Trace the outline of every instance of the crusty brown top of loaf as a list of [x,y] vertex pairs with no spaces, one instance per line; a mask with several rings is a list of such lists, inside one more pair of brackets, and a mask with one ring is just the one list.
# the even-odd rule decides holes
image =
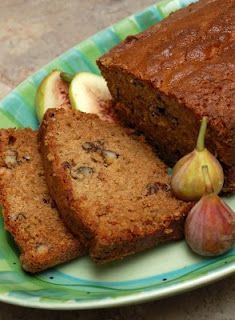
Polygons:
[[80,243],[67,229],[61,219],[53,201],[49,195],[46,183],[41,159],[38,150],[37,137],[37,133],[29,129],[9,129],[7,130],[0,130],[0,203],[3,207],[3,214],[5,227],[11,233],[20,249],[21,253],[21,262],[23,267],[26,271],[35,272],[41,271],[47,268],[77,257],[83,253],[83,248]]
[[133,75],[137,78],[148,82],[150,86],[156,87],[161,94],[161,92],[175,98],[186,107],[191,109],[199,119],[205,115],[209,116],[210,125],[218,129],[218,134],[224,135],[225,131],[231,134],[230,139],[234,140],[235,130],[235,85],[234,81],[235,77],[235,0],[202,0],[172,14],[166,19],[138,35],[129,37],[123,42],[105,55],[98,61],[98,65],[118,69]]

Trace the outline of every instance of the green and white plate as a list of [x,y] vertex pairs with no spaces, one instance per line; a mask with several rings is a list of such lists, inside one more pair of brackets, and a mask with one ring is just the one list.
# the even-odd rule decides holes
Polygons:
[[[23,272],[20,267],[17,249],[9,234],[4,230],[2,217],[0,220],[0,301],[31,307],[54,309],[78,309],[106,307],[141,302],[153,299],[158,299],[201,286],[224,277],[235,272],[235,248],[226,254],[216,258],[205,259],[193,254],[188,248],[184,241],[166,244],[106,266],[96,266],[90,259],[86,257],[39,274],[32,276]],[[37,87],[44,76],[53,69],[61,69],[68,72],[90,71],[95,73],[99,72],[95,62],[98,57],[117,44],[128,35],[137,33],[164,18],[171,12],[189,4],[193,0],[170,0],[161,2],[133,15],[98,33],[60,56],[24,82],[8,95],[0,104],[0,127],[28,127],[37,128],[38,124],[34,108],[34,99]],[[227,200],[234,209],[235,207],[235,196]]]

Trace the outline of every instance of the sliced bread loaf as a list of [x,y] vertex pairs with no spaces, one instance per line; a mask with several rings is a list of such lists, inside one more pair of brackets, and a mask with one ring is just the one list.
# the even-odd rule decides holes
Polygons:
[[165,166],[158,158],[142,138],[116,124],[112,124],[102,121],[94,115],[90,115],[71,110],[61,110],[51,109],[47,113],[40,129],[40,145],[49,189],[61,212],[63,219],[75,234],[82,236],[82,241],[88,243],[91,257],[98,262],[103,262],[120,258],[153,246],[160,242],[168,240],[179,239],[183,237],[183,229],[184,219],[191,205],[175,199],[170,190],[168,177]]
[[39,272],[60,263],[70,260],[83,254],[84,249],[79,240],[74,237],[66,227],[61,219],[53,201],[50,197],[46,183],[41,158],[38,150],[37,133],[29,129],[10,129],[8,130],[0,130],[0,203],[3,207],[3,214],[5,227],[12,235],[20,249],[21,253],[20,259],[23,267],[26,271],[33,272]]

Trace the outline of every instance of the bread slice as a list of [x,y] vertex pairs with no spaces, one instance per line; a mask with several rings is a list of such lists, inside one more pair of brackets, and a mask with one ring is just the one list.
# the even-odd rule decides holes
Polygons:
[[102,121],[94,115],[90,115],[71,110],[61,110],[51,109],[47,113],[40,129],[40,142],[48,186],[52,196],[56,202],[67,225],[76,235],[82,235],[82,241],[88,243],[91,257],[97,262],[104,262],[117,259],[153,246],[160,242],[179,239],[183,237],[183,227],[185,216],[191,206],[174,198],[170,190],[168,177],[165,166],[157,157],[148,145],[138,136],[116,124],[112,124]]
[[0,130],[0,202],[3,207],[3,213],[5,228],[10,232],[20,249],[21,253],[20,260],[24,269],[32,273],[41,271],[58,264],[77,257],[84,253],[84,249],[79,240],[74,237],[66,227],[61,219],[53,201],[50,197],[46,183],[41,159],[38,150],[37,133],[29,129],[11,129],[7,130]]

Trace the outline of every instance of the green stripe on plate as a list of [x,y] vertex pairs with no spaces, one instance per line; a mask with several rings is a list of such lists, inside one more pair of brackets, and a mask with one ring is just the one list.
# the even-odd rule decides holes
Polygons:
[[145,10],[136,14],[135,17],[136,20],[141,29],[144,30],[156,23],[156,21],[159,21],[163,19],[163,17],[157,6],[151,6]]
[[25,127],[30,127],[34,129],[38,127],[38,121],[36,115],[35,110],[31,108],[30,107],[22,98],[22,97],[18,95],[17,90],[19,89],[16,89],[3,100],[0,106],[0,110],[4,112],[9,118],[15,122],[16,126]]
[[33,109],[33,113],[34,111],[34,104],[37,87],[36,86],[32,81],[28,81],[27,86],[23,85],[25,84],[20,84],[15,90],[16,94],[23,100],[25,105],[30,108]]
[[181,7],[180,5],[180,1],[179,0],[177,1],[172,2],[171,0],[167,0],[165,1],[159,5],[159,9],[163,16],[166,17],[171,13],[175,11]]
[[166,17],[173,12],[179,9],[188,5],[193,2],[195,2],[198,0],[173,0],[175,1],[169,0],[165,0],[165,1],[160,2],[158,6],[159,10],[162,14],[164,18]]
[[121,38],[119,37],[117,33],[110,29],[108,31],[107,29],[100,32],[93,36],[92,35],[92,40],[93,40],[96,46],[102,54],[106,53],[108,51],[120,42]]
[[[15,128],[15,127],[17,128],[21,126],[20,124],[15,121],[16,120],[12,118],[11,115],[4,114],[6,113],[0,110],[0,128]],[[1,109],[1,105],[0,107]]]
[[136,34],[142,31],[143,31],[140,26],[137,22],[133,16],[121,21],[113,25],[112,30],[118,35],[121,40],[123,40],[129,35]]
[[93,70],[91,70],[89,62],[84,58],[78,50],[74,49],[67,52],[65,57],[62,56],[61,60],[64,62],[66,62],[71,69],[73,74],[78,72],[85,71],[91,72]]
[[88,39],[88,40],[83,41],[80,45],[75,47],[76,50],[80,50],[79,51],[82,55],[82,57],[85,57],[94,73],[100,73],[100,72],[95,62],[101,55],[102,54],[101,50],[97,47],[95,43],[92,39]]

